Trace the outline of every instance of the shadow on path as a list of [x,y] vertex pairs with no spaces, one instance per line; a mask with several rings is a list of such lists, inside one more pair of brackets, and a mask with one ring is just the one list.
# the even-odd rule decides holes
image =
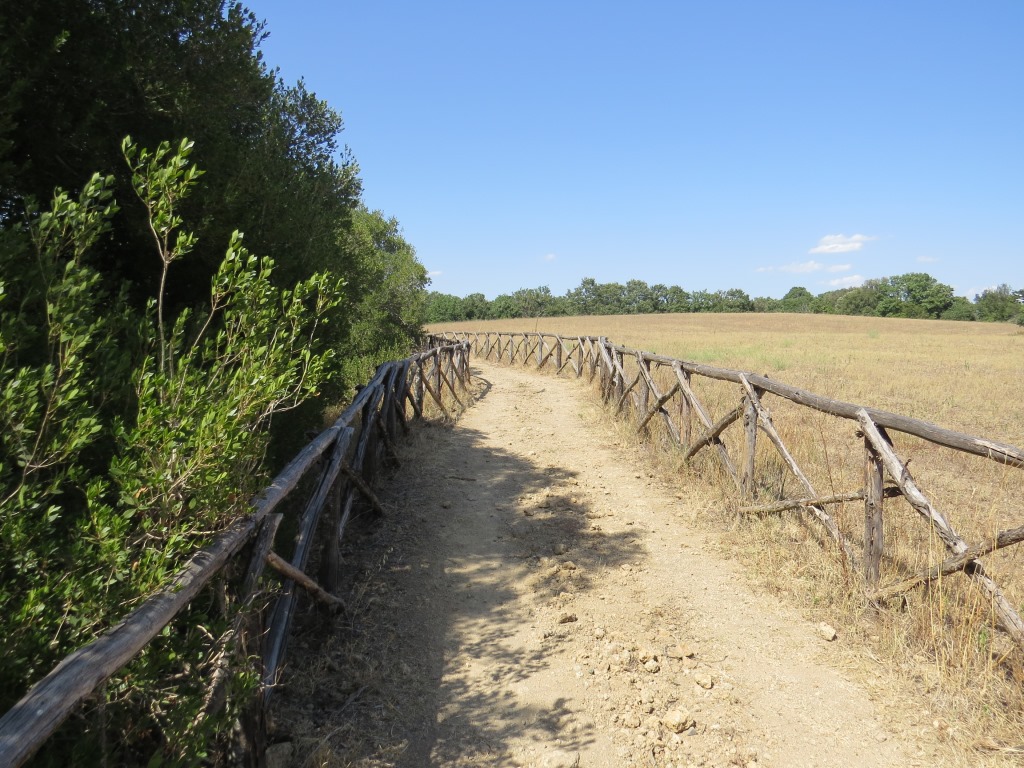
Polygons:
[[556,465],[536,460],[529,440],[515,433],[544,392],[495,392],[490,382],[479,377],[477,403],[464,421],[456,426],[420,425],[400,452],[402,466],[380,491],[389,516],[357,532],[346,543],[346,565],[356,586],[349,598],[351,615],[334,620],[334,638],[322,651],[336,661],[320,674],[301,669],[302,659],[293,658],[296,678],[312,676],[306,685],[284,685],[286,701],[292,688],[314,706],[326,702],[312,717],[319,723],[307,738],[359,765],[509,765],[511,740],[535,742],[538,752],[552,747],[576,753],[596,740],[593,723],[575,716],[580,709],[557,681],[572,673],[572,661],[558,658],[560,641],[581,628],[569,610],[573,596],[592,590],[606,571],[636,560],[641,552],[632,535],[604,533],[573,463],[587,460],[579,451]]

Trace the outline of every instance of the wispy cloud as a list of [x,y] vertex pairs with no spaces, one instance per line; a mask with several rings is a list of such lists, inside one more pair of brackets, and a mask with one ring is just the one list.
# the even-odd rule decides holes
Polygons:
[[553,253],[549,253],[544,256],[544,260],[550,262],[556,260],[557,256],[557,255]]
[[935,257],[927,256],[918,256],[916,259],[917,262],[922,263],[935,263],[939,261],[939,259]]
[[866,279],[860,275],[851,275],[827,281],[827,285],[835,288],[856,287],[862,285]]
[[844,253],[857,251],[861,250],[866,242],[877,239],[876,237],[857,234],[849,237],[841,234],[827,235],[820,239],[818,245],[810,249],[809,253],[813,254],[836,253]]

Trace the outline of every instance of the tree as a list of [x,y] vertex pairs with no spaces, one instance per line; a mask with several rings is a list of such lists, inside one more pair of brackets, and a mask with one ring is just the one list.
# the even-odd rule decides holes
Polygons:
[[[861,286],[843,290],[835,295],[834,309],[836,314],[864,316],[871,316],[880,314],[878,310],[880,304],[887,294],[883,292],[881,280],[869,279]],[[896,307],[898,313],[899,307],[897,303]]]
[[344,275],[351,266],[336,237],[356,205],[360,189],[355,162],[337,147],[342,118],[300,84],[288,87],[267,70],[257,50],[266,30],[240,3],[217,0],[55,0],[47,5],[0,11],[0,69],[11,86],[0,95],[0,222],[18,219],[30,199],[47,199],[54,188],[73,189],[98,168],[115,174],[115,193],[126,208],[112,223],[113,237],[96,245],[99,271],[112,286],[129,280],[137,309],[155,292],[161,270],[138,255],[147,245],[146,215],[132,195],[130,181],[117,152],[121,137],[130,134],[143,146],[156,146],[169,136],[189,135],[195,142],[194,159],[210,173],[209,181],[190,198],[182,212],[195,225],[196,243],[190,260],[181,263],[165,300],[172,309],[187,306],[202,293],[221,261],[219,247],[236,227],[246,232],[248,245],[258,252],[279,254],[278,279],[284,284],[327,268]]
[[397,219],[361,206],[354,212],[351,228],[340,235],[343,249],[352,264],[346,291],[350,322],[345,346],[347,367],[343,371],[343,381],[334,386],[347,389],[367,379],[377,365],[387,360],[403,357],[419,335],[426,302],[425,288],[429,280],[424,266],[416,259],[415,250],[403,237]]
[[429,323],[455,322],[467,319],[462,299],[453,295],[431,291],[426,296],[424,304],[423,315],[424,322]]
[[975,305],[978,319],[983,321],[1000,322],[1011,322],[1024,311],[1020,297],[1021,291],[1014,291],[1008,284],[1002,284],[995,288],[984,290],[981,294],[975,296]]
[[468,320],[480,320],[490,318],[490,310],[489,303],[483,293],[474,293],[467,296],[463,299],[463,312]]
[[524,318],[536,318],[546,315],[553,298],[549,287],[542,286],[538,288],[520,289],[514,292],[511,296],[514,307],[515,317]]
[[712,312],[716,311],[717,302],[715,296],[708,291],[704,290],[695,291],[690,294],[692,311],[695,312]]
[[876,306],[876,315],[887,317],[926,318],[938,318],[953,304],[953,288],[938,281],[926,273],[908,273],[903,275],[885,278],[877,282],[877,287],[882,297]]
[[494,299],[490,304],[489,311],[489,317],[493,319],[507,319],[517,317],[517,306],[515,301],[510,294],[501,294]]
[[768,313],[785,311],[782,307],[781,300],[770,297],[755,297],[753,300],[754,312],[761,313]]
[[658,307],[656,297],[647,283],[641,280],[634,279],[628,281],[623,288],[622,296],[623,300],[622,308],[625,314],[650,314],[656,312]]
[[692,304],[692,299],[689,293],[678,286],[673,285],[668,289],[665,300],[666,311],[674,313],[685,313],[693,311]]
[[941,319],[945,320],[972,321],[976,319],[976,313],[975,306],[964,297],[958,296],[954,296],[952,304],[941,314]]
[[575,315],[593,315],[600,314],[600,300],[598,284],[595,279],[588,277],[582,279],[580,285],[567,293],[568,304]]
[[730,289],[716,292],[714,304],[716,308],[714,311],[730,313],[745,312],[752,312],[754,308],[752,301],[747,293],[739,289]]
[[806,313],[810,312],[815,297],[806,288],[797,286],[790,289],[781,300],[780,307],[778,311],[796,313]]

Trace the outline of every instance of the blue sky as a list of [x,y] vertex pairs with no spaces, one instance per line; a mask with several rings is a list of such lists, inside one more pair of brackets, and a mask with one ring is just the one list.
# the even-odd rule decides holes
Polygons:
[[696,290],[743,289],[753,296],[780,296],[796,284],[817,293],[870,278],[924,270],[968,297],[999,283],[1024,286],[1024,2],[860,1],[558,2],[444,2],[254,0],[245,4],[269,25],[263,56],[288,82],[303,77],[309,87],[345,116],[344,140],[361,166],[366,204],[398,219],[440,292],[494,295],[546,284],[558,295],[590,276],[604,283],[636,278]]

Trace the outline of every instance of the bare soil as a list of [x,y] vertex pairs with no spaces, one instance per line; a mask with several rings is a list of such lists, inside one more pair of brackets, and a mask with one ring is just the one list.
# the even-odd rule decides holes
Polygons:
[[698,505],[648,474],[639,458],[621,445],[582,383],[474,361],[478,399],[455,426],[421,426],[401,449],[401,467],[380,491],[389,514],[381,521],[356,526],[347,540],[348,612],[337,617],[311,612],[291,642],[290,665],[274,698],[272,758],[279,764],[377,766],[851,766],[927,766],[960,763],[913,704],[896,700],[879,665],[841,635],[832,642],[793,608],[755,590],[709,528],[696,524]]

